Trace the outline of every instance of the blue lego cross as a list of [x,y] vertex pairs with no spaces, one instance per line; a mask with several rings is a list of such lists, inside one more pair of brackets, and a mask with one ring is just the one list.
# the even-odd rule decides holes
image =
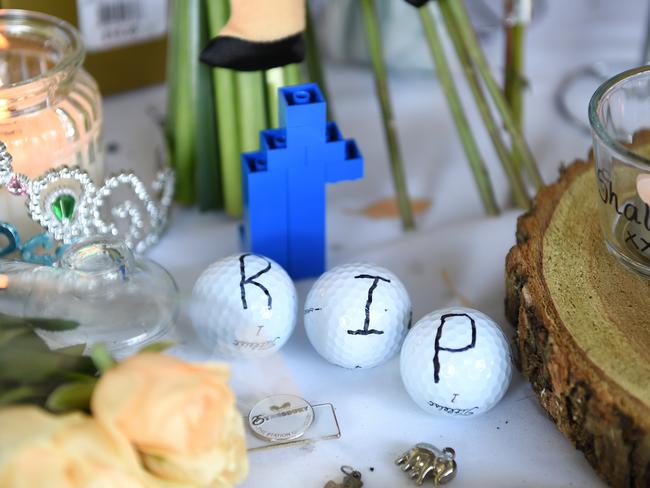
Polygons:
[[269,257],[283,266],[294,279],[317,276],[324,272],[326,249],[326,200],[325,187],[327,183],[358,179],[363,176],[363,159],[355,141],[344,140],[335,122],[326,122],[326,102],[317,84],[311,83],[279,88],[280,128],[260,131],[260,151],[242,154],[242,176],[244,200],[244,223],[242,229],[242,242],[245,249]]

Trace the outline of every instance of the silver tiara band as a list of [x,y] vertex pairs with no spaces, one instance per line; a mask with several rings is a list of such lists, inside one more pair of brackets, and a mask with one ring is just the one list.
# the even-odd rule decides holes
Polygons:
[[[130,248],[139,253],[143,252],[157,242],[166,225],[173,196],[175,177],[173,169],[167,168],[158,171],[149,191],[143,182],[132,172],[124,172],[108,177],[101,186],[97,187],[87,172],[77,167],[62,166],[48,171],[33,180],[22,174],[13,172],[12,157],[4,143],[0,141],[0,188],[6,189],[14,198],[25,198],[27,212],[32,220],[38,223],[57,241],[68,244],[81,237],[93,235],[109,235],[122,238]],[[122,200],[116,202],[118,192]]]

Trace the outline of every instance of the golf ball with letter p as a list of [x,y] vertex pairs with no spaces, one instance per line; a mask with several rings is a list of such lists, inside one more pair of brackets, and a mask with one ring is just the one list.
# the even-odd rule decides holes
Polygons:
[[405,339],[400,356],[401,376],[406,389],[414,401],[427,412],[437,415],[465,418],[476,416],[489,410],[500,401],[507,389],[511,379],[512,370],[510,349],[507,340],[496,323],[486,315],[473,309],[458,307],[431,312],[416,323]]
[[306,299],[304,315],[305,328],[308,338],[318,353],[330,362],[346,368],[369,368],[384,362],[397,352],[410,325],[411,307],[409,296],[401,281],[391,272],[383,268],[370,264],[347,264],[332,269],[324,274],[315,282]]
[[192,295],[191,315],[193,324],[200,338],[218,355],[234,357],[256,357],[268,355],[278,350],[289,338],[294,329],[297,315],[297,296],[294,284],[284,269],[272,260],[262,256],[247,253],[226,257],[212,264],[204,271],[195,284]]

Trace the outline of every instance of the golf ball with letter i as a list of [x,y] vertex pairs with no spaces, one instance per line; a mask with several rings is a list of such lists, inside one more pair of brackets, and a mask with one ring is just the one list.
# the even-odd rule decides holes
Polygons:
[[401,375],[405,388],[414,401],[427,412],[436,415],[463,418],[470,418],[485,412],[495,406],[505,394],[510,382],[512,372],[510,348],[507,340],[499,327],[489,316],[472,309],[459,307],[435,311],[427,315],[415,324],[408,334],[402,347],[400,358]]
[[290,337],[294,329],[297,316],[297,296],[295,287],[290,277],[282,267],[272,260],[262,256],[246,253],[226,257],[210,265],[197,280],[192,293],[191,315],[193,324],[201,340],[217,355],[233,357],[256,357],[268,355],[278,350]]
[[387,360],[397,352],[410,325],[411,313],[411,303],[405,287],[395,275],[386,269],[370,264],[355,263],[343,265],[332,269],[321,276],[312,287],[306,299],[304,314],[304,322],[307,335],[315,350],[328,361],[337,365],[348,368],[368,368],[373,367]]

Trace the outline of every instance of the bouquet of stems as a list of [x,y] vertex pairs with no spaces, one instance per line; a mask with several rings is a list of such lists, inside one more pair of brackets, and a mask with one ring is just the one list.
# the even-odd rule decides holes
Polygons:
[[[257,149],[259,130],[277,126],[277,87],[301,82],[302,74],[298,65],[290,65],[265,71],[242,72],[199,65],[199,50],[228,20],[228,7],[223,0],[190,0],[173,4],[169,67],[169,86],[168,135],[177,173],[177,200],[186,204],[198,203],[201,209],[221,208],[234,217],[242,214],[240,153]],[[495,215],[499,212],[492,185],[483,157],[471,129],[451,71],[441,37],[441,26],[450,40],[477,109],[510,184],[514,201],[521,208],[530,206],[529,184],[537,190],[543,183],[534,158],[522,134],[523,40],[526,15],[514,15],[530,9],[531,0],[508,0],[508,10],[505,91],[496,83],[461,0],[405,0],[416,7],[437,74],[487,214]],[[390,97],[388,78],[383,58],[381,38],[375,0],[359,0],[382,117],[397,205],[404,229],[412,229],[415,225]],[[306,58],[308,76],[325,90],[325,81],[313,24],[307,9]]]
[[[169,85],[167,127],[168,139],[177,174],[176,200],[184,204],[197,204],[203,210],[223,208],[229,215],[237,217],[242,214],[242,206],[240,156],[242,152],[253,151],[258,148],[260,130],[278,126],[278,88],[303,82],[303,74],[299,65],[295,64],[263,71],[241,72],[223,68],[212,68],[199,62],[199,52],[211,37],[215,36],[228,20],[229,8],[225,0],[190,0],[181,2],[172,2],[168,80]],[[325,91],[325,81],[312,24],[308,16],[305,38],[307,49],[307,73]]]

